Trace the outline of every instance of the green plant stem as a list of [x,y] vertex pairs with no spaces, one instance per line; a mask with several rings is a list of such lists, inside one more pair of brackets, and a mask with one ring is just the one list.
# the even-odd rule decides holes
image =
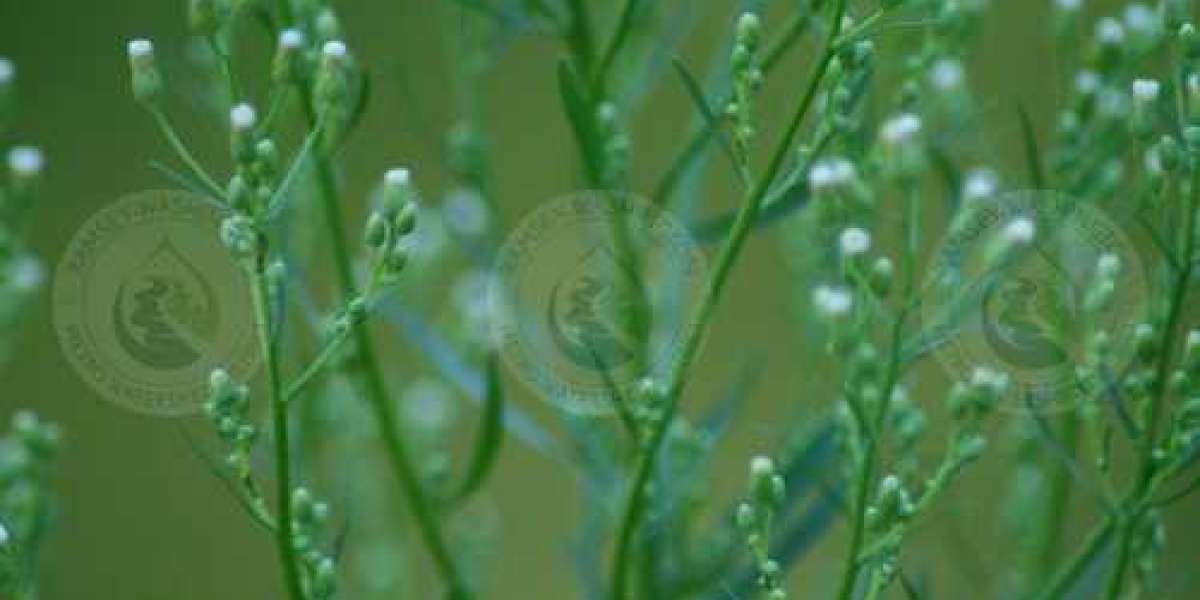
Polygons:
[[254,283],[252,293],[262,357],[267,366],[273,425],[276,478],[277,525],[274,530],[277,549],[284,577],[285,588],[291,600],[304,600],[304,593],[295,551],[291,509],[291,494],[292,490],[287,403],[283,391],[279,360],[273,328],[269,285],[266,273],[266,254],[265,241],[261,241],[262,246],[254,267]]
[[1074,558],[1064,565],[1041,592],[1035,596],[1036,600],[1057,600],[1063,597],[1074,583],[1083,573],[1098,553],[1104,549],[1114,532],[1116,521],[1110,517],[1091,533],[1080,551]]
[[[377,420],[390,463],[436,566],[453,598],[464,599],[471,597],[451,555],[440,524],[421,483],[407,449],[399,436],[399,423],[377,360],[374,354],[368,327],[354,327],[355,348],[369,402]],[[343,300],[349,302],[356,297],[353,268],[345,237],[333,170],[327,157],[319,153],[315,156],[318,188],[333,250],[334,261]],[[299,86],[309,130],[314,130],[319,126],[311,88]]]
[[641,454],[631,486],[618,537],[612,568],[610,596],[613,600],[625,600],[628,583],[628,564],[646,502],[646,488],[654,469],[659,451],[676,411],[686,375],[698,352],[700,343],[712,319],[729,276],[756,220],[762,203],[788,155],[795,138],[820,88],[821,83],[834,57],[834,43],[838,37],[847,0],[838,0],[831,21],[831,30],[824,50],[806,91],[772,157],[767,170],[748,194],[718,258],[716,266],[708,281],[680,354],[673,366],[666,388],[666,405],[661,418],[652,431]]
[[151,105],[148,109],[169,144],[177,155],[215,198],[221,199],[225,196],[222,188],[195,158],[179,136],[167,116],[159,107]]
[[589,82],[594,58],[594,43],[592,37],[591,19],[585,0],[568,0],[569,19],[566,34],[568,43],[575,58],[582,79]]
[[1154,456],[1168,388],[1167,380],[1171,365],[1171,358],[1188,293],[1194,264],[1196,217],[1197,204],[1200,197],[1200,165],[1192,164],[1192,181],[1184,221],[1182,257],[1178,260],[1180,267],[1176,274],[1161,343],[1159,360],[1156,369],[1156,383],[1140,452],[1138,477],[1131,498],[1134,504],[1134,509],[1121,516],[1118,535],[1118,555],[1108,582],[1106,598],[1115,600],[1123,588],[1125,576],[1129,566],[1133,533],[1140,519],[1148,507],[1148,501],[1154,490],[1154,479],[1156,468]]

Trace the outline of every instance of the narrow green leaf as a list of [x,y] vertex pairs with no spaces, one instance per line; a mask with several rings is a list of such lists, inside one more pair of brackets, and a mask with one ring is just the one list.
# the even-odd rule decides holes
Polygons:
[[579,75],[568,60],[562,58],[559,62],[557,71],[559,90],[566,114],[578,145],[581,157],[590,182],[599,181],[600,164],[598,139],[595,130],[595,116]]
[[480,427],[475,444],[475,450],[463,484],[454,497],[454,502],[459,503],[467,499],[479,490],[496,464],[504,436],[503,420],[505,401],[499,367],[499,357],[493,352],[486,360],[486,390]]
[[301,174],[312,155],[319,139],[324,129],[322,120],[309,134],[293,160],[288,170],[268,204],[267,219],[272,220],[278,216],[284,209],[293,195],[293,190],[296,186]]
[[1019,119],[1026,162],[1031,186],[1036,190],[1046,190],[1046,180],[1043,169],[1040,153],[1032,120],[1023,103],[1018,102],[1017,110]]
[[738,170],[736,158],[727,136],[721,129],[718,115],[714,113],[705,97],[702,87],[680,58],[676,57],[671,61],[673,66],[690,98],[704,120],[706,130],[714,133],[719,144],[736,171]]

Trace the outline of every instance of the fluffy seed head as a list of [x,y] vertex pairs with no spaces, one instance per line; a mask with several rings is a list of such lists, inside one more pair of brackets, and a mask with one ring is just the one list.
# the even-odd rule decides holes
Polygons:
[[1132,84],[1132,91],[1134,98],[1140,102],[1145,103],[1154,102],[1159,96],[1161,85],[1157,80],[1149,79],[1137,79]]
[[37,148],[25,146],[13,147],[9,152],[7,158],[10,171],[15,175],[21,177],[32,177],[40,174],[44,167],[44,158],[42,152]]
[[1029,217],[1018,217],[1009,222],[1005,227],[1003,231],[1003,237],[1008,242],[1017,245],[1027,245],[1033,241],[1036,231],[1036,225]]
[[250,105],[246,103],[240,103],[232,108],[230,114],[230,121],[234,130],[239,131],[247,131],[253,128],[257,123],[257,114],[254,108]]
[[842,254],[846,256],[857,256],[863,254],[869,250],[871,243],[871,235],[865,230],[858,227],[849,227],[842,232],[839,238],[839,244]]
[[399,167],[388,170],[385,174],[385,183],[391,187],[405,187],[411,184],[411,174],[408,168]]
[[921,120],[917,115],[910,113],[906,113],[897,116],[888,121],[881,127],[880,135],[884,142],[893,145],[898,145],[909,142],[913,139],[920,133],[922,126]]

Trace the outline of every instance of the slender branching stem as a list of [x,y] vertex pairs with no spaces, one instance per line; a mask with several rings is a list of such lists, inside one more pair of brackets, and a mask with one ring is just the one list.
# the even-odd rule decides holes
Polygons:
[[605,88],[607,75],[632,29],[632,21],[639,4],[639,0],[625,0],[621,10],[616,29],[612,37],[602,53],[600,61],[592,78],[592,85],[594,89],[601,90]]
[[709,277],[679,356],[672,367],[666,387],[665,408],[659,421],[653,429],[643,448],[630,489],[618,536],[612,568],[610,596],[613,600],[625,600],[628,583],[628,566],[636,534],[646,507],[646,488],[655,467],[659,450],[678,408],[678,400],[688,372],[698,353],[700,343],[714,314],[729,276],[757,219],[762,203],[788,155],[802,124],[818,93],[825,75],[834,57],[834,45],[838,37],[846,7],[846,0],[838,0],[831,18],[831,30],[824,50],[802,98],[763,175],[749,193],[723,246],[714,269]]
[[[361,369],[364,389],[379,426],[389,461],[417,523],[418,528],[439,572],[454,598],[463,599],[470,597],[469,591],[452,557],[438,518],[422,485],[413,462],[399,434],[399,421],[371,342],[368,328],[358,326],[353,329],[356,353]],[[333,167],[327,156],[318,153],[315,158],[318,189],[333,251],[334,262],[343,300],[348,302],[357,296],[352,263],[345,236]],[[320,126],[313,102],[313,90],[305,86],[299,86],[309,130],[315,130]]]
[[291,503],[292,484],[287,403],[284,394],[277,345],[273,330],[270,286],[266,272],[266,243],[262,239],[261,248],[254,264],[252,295],[262,357],[267,367],[268,383],[271,405],[276,476],[277,512],[276,526],[274,530],[277,549],[288,597],[292,600],[305,600],[295,549]]
[[177,155],[206,189],[206,191],[216,198],[224,198],[224,193],[220,185],[216,181],[197,160],[179,136],[169,119],[159,107],[151,105],[148,109],[168,143]]

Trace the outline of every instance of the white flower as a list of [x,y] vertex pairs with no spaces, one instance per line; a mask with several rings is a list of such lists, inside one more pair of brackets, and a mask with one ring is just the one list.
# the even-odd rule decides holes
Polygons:
[[390,187],[401,188],[409,186],[411,182],[411,174],[408,168],[399,167],[390,169],[386,172],[384,177],[386,185]]
[[40,174],[44,166],[44,158],[42,152],[37,148],[25,146],[19,146],[11,149],[7,157],[9,169],[14,175],[26,177],[31,177]]
[[0,86],[9,84],[15,78],[15,68],[13,64],[9,59],[0,56]]
[[858,227],[849,227],[842,232],[839,238],[839,244],[842,254],[848,256],[857,256],[863,254],[869,250],[871,243],[871,235],[865,230]]
[[1017,245],[1028,245],[1033,241],[1036,231],[1036,225],[1029,217],[1017,217],[1008,223],[1003,230],[1003,237],[1007,242]]
[[821,285],[814,290],[813,301],[819,311],[827,316],[836,318],[846,315],[852,307],[853,301],[851,293],[846,288]]
[[1090,70],[1082,70],[1075,76],[1075,86],[1077,91],[1081,94],[1087,96],[1095,94],[1100,88],[1103,82],[1099,74]]
[[257,123],[257,114],[254,108],[250,105],[246,103],[241,103],[236,105],[231,109],[230,116],[230,121],[234,130],[243,132],[252,129]]
[[348,49],[344,42],[337,40],[330,40],[324,44],[322,51],[323,55],[330,59],[338,61],[345,59],[348,54]]
[[1082,0],[1056,0],[1055,5],[1061,10],[1067,12],[1074,12],[1081,8],[1082,4]]
[[298,50],[304,45],[305,39],[304,33],[300,29],[290,28],[281,32],[279,38],[279,43],[280,47],[289,50]]
[[7,528],[2,524],[0,524],[0,547],[7,546],[11,538],[10,534]]
[[899,145],[910,141],[921,131],[922,123],[920,119],[917,115],[910,113],[905,113],[892,118],[883,124],[880,131],[880,135],[884,142],[893,145]]
[[947,91],[956,89],[960,87],[964,80],[964,69],[960,61],[952,59],[945,58],[937,61],[931,68],[929,77],[933,85],[940,90]]
[[127,47],[129,57],[133,59],[142,60],[153,59],[154,50],[152,42],[146,39],[136,39],[129,42]]
[[999,178],[994,170],[987,168],[976,168],[968,172],[964,181],[962,194],[963,200],[968,202],[988,199],[993,197],[999,189]]
[[1121,23],[1115,19],[1110,17],[1105,17],[1098,21],[1096,27],[1096,35],[1099,41],[1102,45],[1113,46],[1117,46],[1121,44],[1125,41],[1125,30]]
[[775,475],[775,465],[772,459],[765,456],[759,455],[753,457],[750,462],[750,469],[751,475],[755,478],[767,478]]
[[1157,80],[1151,79],[1136,79],[1131,86],[1133,96],[1138,101],[1144,103],[1150,103],[1155,101],[1160,93],[1161,85]]
[[855,176],[855,169],[853,164],[847,159],[839,157],[833,157],[819,161],[813,165],[808,175],[808,182],[813,192],[819,192],[845,186],[852,182]]

